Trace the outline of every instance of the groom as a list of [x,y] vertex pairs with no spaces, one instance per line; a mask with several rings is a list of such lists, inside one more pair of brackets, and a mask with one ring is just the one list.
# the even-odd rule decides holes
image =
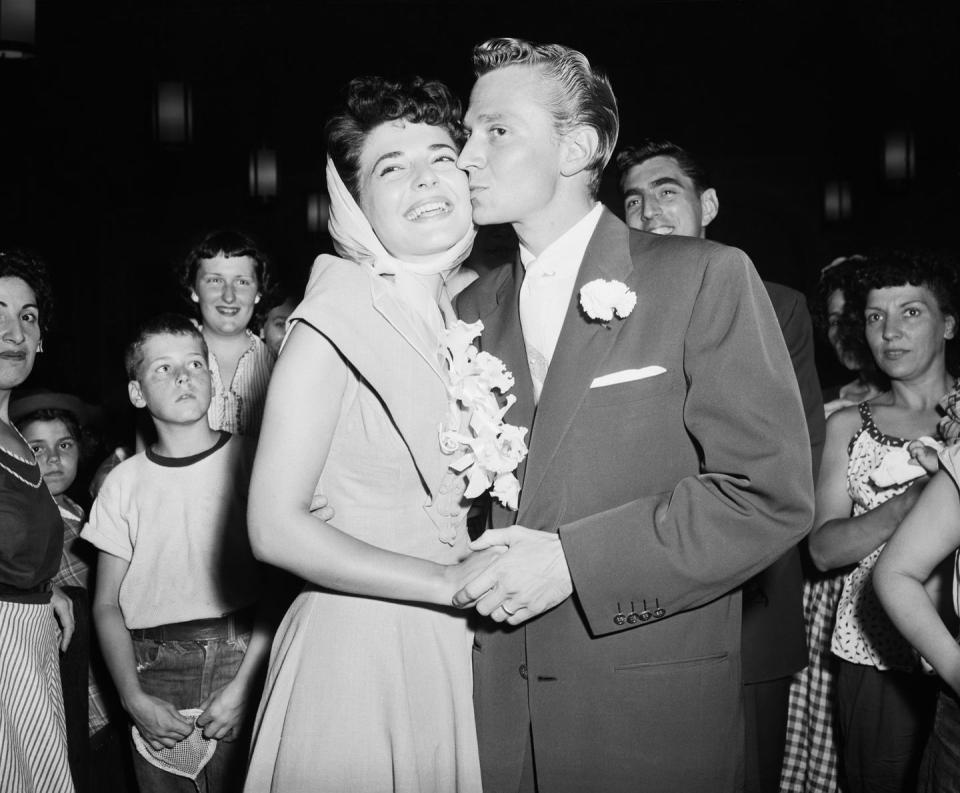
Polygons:
[[[508,545],[508,550],[456,596],[458,606],[474,605],[483,616],[474,647],[475,700],[484,788],[487,793],[617,791],[712,793],[737,790],[742,784],[743,735],[740,669],[740,584],[783,555],[811,526],[813,497],[806,423],[787,351],[762,283],[744,253],[705,240],[633,232],[595,201],[600,175],[615,146],[619,119],[611,87],[582,54],[562,46],[496,38],[474,49],[476,80],[465,120],[470,135],[458,162],[468,173],[476,223],[512,223],[521,243],[517,259],[476,281],[458,300],[462,319],[483,321],[482,347],[502,359],[514,376],[517,400],[505,420],[530,428],[518,514],[494,506],[491,528],[473,546]],[[612,295],[582,309],[581,295],[595,293],[597,278],[611,282]],[[609,320],[593,318],[615,303],[621,312]]]

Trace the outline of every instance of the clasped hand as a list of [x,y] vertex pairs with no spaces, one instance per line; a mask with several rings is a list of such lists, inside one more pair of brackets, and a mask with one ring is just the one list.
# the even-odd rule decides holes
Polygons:
[[[190,735],[194,727],[194,721],[185,717],[169,702],[142,692],[131,705],[129,712],[144,740],[158,751],[165,747],[170,748]],[[235,679],[214,692],[201,703],[200,708],[203,712],[197,717],[196,724],[206,738],[230,741],[236,738],[242,726],[246,704],[246,691]]]
[[488,530],[470,545],[471,550],[478,552],[499,547],[506,549],[460,589],[453,597],[453,604],[460,608],[474,607],[481,614],[500,622],[518,625],[554,607],[572,594],[572,580],[558,535],[514,525],[508,528]]

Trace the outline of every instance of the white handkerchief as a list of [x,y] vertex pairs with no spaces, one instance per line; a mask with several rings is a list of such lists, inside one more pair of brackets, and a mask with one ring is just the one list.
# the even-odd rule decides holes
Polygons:
[[656,365],[635,369],[628,369],[615,372],[595,378],[591,383],[590,388],[597,388],[648,378],[662,374],[667,371],[663,366]]
[[[926,470],[918,463],[913,461],[907,447],[896,447],[887,452],[880,465],[869,474],[869,478],[879,487],[884,488],[904,484],[914,479],[926,475]],[[921,436],[918,440],[937,451],[943,449],[943,444],[928,436]]]

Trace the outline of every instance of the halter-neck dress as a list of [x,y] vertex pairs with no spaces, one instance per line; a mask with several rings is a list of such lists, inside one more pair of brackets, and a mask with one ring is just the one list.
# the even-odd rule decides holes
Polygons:
[[[480,793],[480,772],[472,702],[471,635],[465,613],[443,608],[344,594],[308,584],[288,611],[274,640],[266,686],[257,719],[246,793],[317,791],[361,793]],[[439,362],[439,340],[402,303],[386,278],[356,264],[329,258],[316,264],[306,298],[291,317],[325,336],[336,347],[350,371],[329,453],[318,487],[337,513],[330,523],[365,542],[400,553],[444,563],[456,563],[468,553],[462,482],[449,471],[450,458],[440,450],[438,430],[448,408],[447,388]]]

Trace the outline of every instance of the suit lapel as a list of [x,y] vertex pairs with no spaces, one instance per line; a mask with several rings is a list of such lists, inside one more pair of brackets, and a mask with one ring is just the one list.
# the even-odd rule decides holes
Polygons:
[[[629,229],[605,208],[584,254],[537,408],[521,494],[521,515],[531,505],[545,474],[589,389],[590,383],[608,356],[623,328],[629,320],[616,317],[606,324],[590,320],[583,314],[579,304],[580,289],[586,283],[598,278],[621,281],[635,290],[633,266],[629,251]],[[518,322],[516,332],[523,344]]]
[[[535,408],[532,382],[519,317],[519,291],[525,273],[518,253],[508,276],[504,278],[496,294],[496,303],[489,312],[480,316],[485,326],[480,341],[481,349],[485,349],[500,358],[506,368],[514,377],[514,385],[508,393],[516,395],[517,401],[505,414],[504,419],[507,423],[528,428],[526,442],[530,443],[530,431],[533,425]],[[522,462],[515,474],[522,484],[526,465]]]

